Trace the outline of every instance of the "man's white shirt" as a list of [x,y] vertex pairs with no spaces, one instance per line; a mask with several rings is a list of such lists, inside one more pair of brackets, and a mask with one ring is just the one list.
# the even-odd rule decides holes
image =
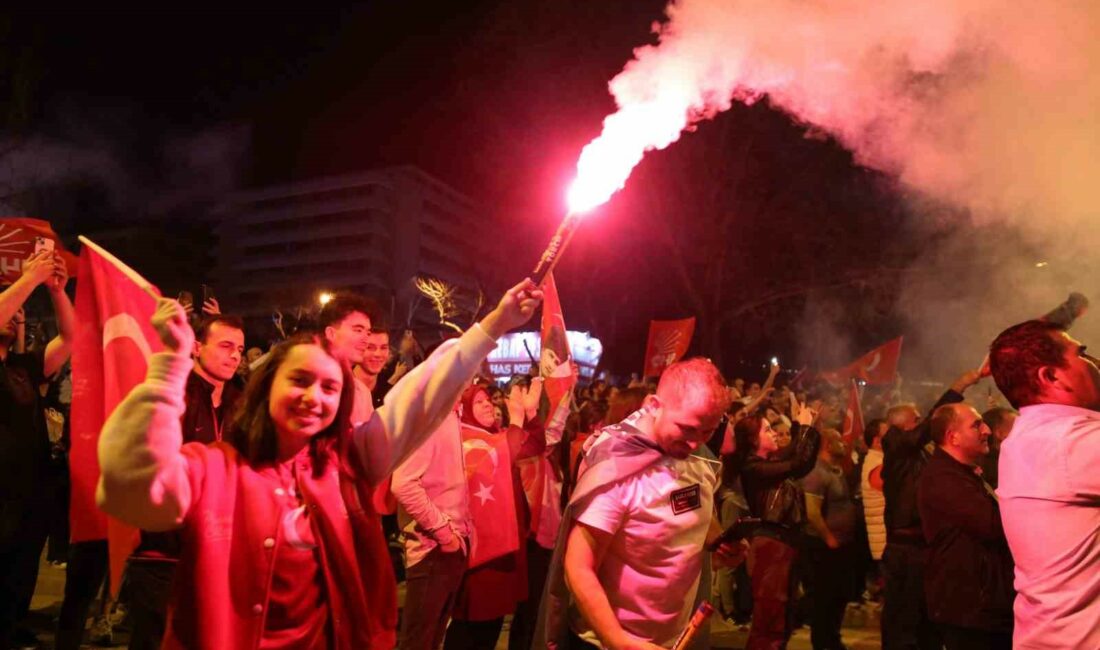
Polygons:
[[1066,405],[1043,404],[1024,407],[1008,438],[1002,444],[999,462],[999,485],[997,490],[1003,525],[1015,562],[1015,587],[1018,593],[1014,606],[1014,648],[1038,649],[1071,648],[1100,648],[1100,412]]
[[[712,517],[720,463],[694,456],[681,460],[665,456],[660,461],[594,495],[584,503],[575,504],[576,521],[613,535],[610,547],[597,573],[617,619],[627,632],[660,645],[672,644],[690,618],[702,569],[703,547]],[[598,639],[584,620],[575,612],[571,622],[574,632],[587,641],[599,645]]]

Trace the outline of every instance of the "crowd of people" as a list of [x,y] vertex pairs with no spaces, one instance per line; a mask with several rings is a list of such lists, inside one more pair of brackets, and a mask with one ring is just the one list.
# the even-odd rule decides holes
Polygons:
[[[339,291],[304,325],[267,347],[249,347],[245,323],[211,299],[198,306],[160,298],[152,323],[165,349],[150,356],[147,377],[117,406],[100,433],[98,507],[141,531],[118,590],[107,585],[107,540],[68,543],[65,456],[71,380],[67,367],[76,325],[61,259],[46,250],[26,260],[21,278],[1,293],[0,474],[0,648],[38,647],[26,620],[44,546],[50,539],[49,559],[66,567],[65,596],[55,630],[55,648],[74,648],[90,639],[109,642],[113,625],[128,626],[131,648],[336,648],[479,649],[496,647],[507,619],[509,649],[672,648],[703,600],[748,631],[747,648],[784,648],[795,628],[808,624],[814,649],[843,649],[841,627],[850,603],[881,609],[883,648],[1100,648],[1100,363],[1066,332],[1069,321],[1044,318],[1009,327],[992,342],[987,363],[961,374],[926,412],[907,399],[904,385],[854,387],[784,376],[774,362],[766,378],[726,379],[712,362],[698,357],[670,365],[658,379],[578,382],[566,397],[569,416],[560,424],[536,363],[531,374],[494,382],[484,361],[500,335],[529,321],[542,295],[530,280],[517,284],[477,325],[425,352],[408,332],[393,342],[383,313],[366,297]],[[23,304],[42,285],[52,302],[57,336],[27,338]],[[466,463],[470,448],[486,449],[504,488],[495,492]],[[966,393],[981,381],[995,381],[1006,402]],[[848,410],[851,389],[860,391],[864,427]],[[503,537],[506,550],[487,557],[490,536]],[[708,647],[705,625],[692,647]]]

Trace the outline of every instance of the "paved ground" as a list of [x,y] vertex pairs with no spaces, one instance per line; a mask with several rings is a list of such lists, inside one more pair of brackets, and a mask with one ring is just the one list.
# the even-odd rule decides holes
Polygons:
[[[64,585],[64,570],[43,563],[32,607],[32,623],[39,635],[43,648],[52,648],[52,628],[62,600]],[[847,613],[842,639],[850,650],[878,650],[881,646],[879,628],[878,610],[871,606],[859,607],[851,606]],[[715,620],[712,625],[712,648],[719,650],[744,648],[748,630],[739,628],[728,622]],[[792,650],[807,650],[811,648],[808,628],[802,628],[796,632],[788,647]],[[125,648],[129,639],[124,630],[116,633],[114,645],[108,646],[86,645],[82,648],[93,649],[100,647]],[[507,638],[503,634],[497,650],[504,650],[507,646]]]

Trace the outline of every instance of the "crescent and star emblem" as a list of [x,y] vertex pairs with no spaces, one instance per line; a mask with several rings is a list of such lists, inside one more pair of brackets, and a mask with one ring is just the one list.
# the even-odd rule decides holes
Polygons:
[[120,313],[108,319],[103,328],[103,347],[106,348],[108,344],[117,339],[130,338],[142,353],[146,361],[151,356],[152,350],[138,322],[132,315],[125,313]]
[[[467,467],[471,466],[469,455],[472,451],[476,450],[483,451],[489,458],[492,464],[492,475],[498,471],[499,463],[499,454],[497,449],[485,440],[477,438],[470,438],[462,441],[464,455]],[[483,507],[487,501],[495,500],[492,490],[492,485],[487,485],[478,480],[479,489],[473,492],[473,496],[479,498]]]

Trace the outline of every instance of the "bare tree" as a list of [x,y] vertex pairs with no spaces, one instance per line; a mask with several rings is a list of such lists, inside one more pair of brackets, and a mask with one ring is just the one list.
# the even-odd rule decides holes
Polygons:
[[648,253],[652,275],[668,279],[675,287],[683,315],[697,316],[696,350],[721,364],[733,338],[743,347],[764,342],[798,318],[811,296],[838,297],[852,303],[890,301],[904,265],[888,265],[889,241],[876,248],[851,213],[876,210],[871,193],[842,185],[851,182],[851,165],[844,152],[830,143],[807,138],[790,142],[791,122],[764,106],[739,107],[698,129],[665,151],[652,154],[639,169],[627,190],[632,211],[661,247]]

